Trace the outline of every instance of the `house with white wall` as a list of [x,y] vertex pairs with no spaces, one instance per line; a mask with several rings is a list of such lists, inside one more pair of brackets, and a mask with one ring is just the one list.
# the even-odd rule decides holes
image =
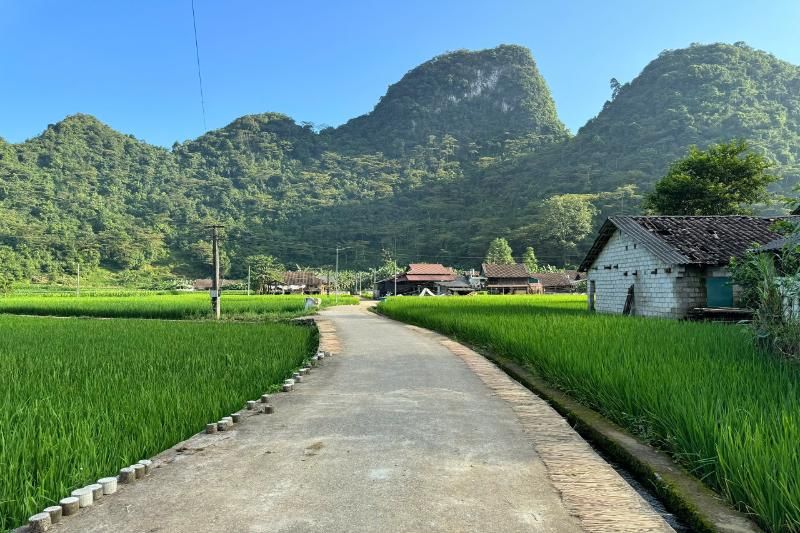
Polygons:
[[731,258],[740,257],[753,246],[764,245],[780,237],[771,227],[778,218],[741,216],[615,216],[607,219],[578,270],[587,273],[589,308],[601,312],[676,318],[683,318],[694,308],[723,308],[735,306],[737,289],[731,283],[728,267]]

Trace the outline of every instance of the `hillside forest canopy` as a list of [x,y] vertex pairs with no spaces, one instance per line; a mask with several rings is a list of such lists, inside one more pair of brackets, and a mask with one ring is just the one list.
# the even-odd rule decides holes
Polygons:
[[770,162],[770,174],[780,179],[770,186],[771,199],[746,208],[769,214],[786,212],[779,195],[791,196],[800,179],[800,68],[742,43],[701,45],[661,53],[631,82],[612,80],[609,99],[596,116],[573,136],[558,118],[554,102],[529,50],[508,44],[489,50],[448,52],[414,68],[388,89],[372,111],[337,128],[320,129],[278,113],[243,116],[222,128],[165,149],[118,132],[86,113],[69,116],[32,139],[14,145],[0,139],[0,278],[8,281],[55,283],[74,277],[79,264],[83,275],[140,285],[181,277],[208,277],[210,256],[209,223],[224,224],[223,265],[227,278],[245,277],[249,257],[270,256],[286,266],[332,267],[336,245],[346,248],[339,257],[343,267],[362,270],[382,264],[387,252],[396,263],[431,261],[464,268],[478,268],[492,239],[504,238],[519,256],[531,246],[539,264],[577,264],[605,216],[642,212],[642,200],[675,161],[696,147],[743,139],[751,152]]

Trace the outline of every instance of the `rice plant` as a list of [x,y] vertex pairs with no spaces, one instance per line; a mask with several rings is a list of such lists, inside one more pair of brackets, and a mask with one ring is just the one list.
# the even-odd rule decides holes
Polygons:
[[[90,296],[60,295],[12,296],[0,298],[0,313],[34,315],[102,317],[175,319],[198,318],[207,318],[211,316],[209,295],[205,293],[113,296]],[[289,318],[310,314],[304,308],[305,297],[301,295],[263,295],[257,296],[235,295],[223,295],[221,306],[223,318]],[[322,307],[338,304],[345,305],[357,303],[357,298],[350,296],[321,296]]]
[[98,320],[0,316],[0,453],[0,531],[21,525],[30,515],[68,495],[71,490],[117,472],[119,468],[155,454],[203,429],[205,424],[230,413],[285,379],[316,347],[314,330],[291,324],[138,320]]
[[800,531],[800,366],[776,359],[755,347],[747,327],[592,314],[585,311],[585,298],[573,296],[535,296],[503,297],[493,296],[466,298],[392,298],[380,305],[381,311],[394,318],[439,331],[528,365],[545,379],[655,445],[669,451],[695,475],[724,495],[733,505],[753,514],[765,528],[774,531]]

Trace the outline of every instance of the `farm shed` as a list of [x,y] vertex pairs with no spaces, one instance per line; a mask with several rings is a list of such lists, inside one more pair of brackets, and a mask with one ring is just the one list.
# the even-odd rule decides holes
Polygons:
[[485,287],[492,294],[527,294],[529,291],[529,285],[531,281],[527,267],[523,264],[512,264],[508,265],[494,264],[484,264],[482,266],[482,276],[486,278]]
[[[436,285],[441,282],[451,282],[456,280],[456,276],[453,270],[440,264],[417,263],[409,265],[405,272],[396,276],[396,294],[407,295],[418,295],[426,288],[432,292],[437,294],[441,293],[441,289]],[[395,294],[395,276],[379,281],[377,285],[378,295],[382,297],[390,294]]]
[[541,292],[546,293],[572,293],[577,291],[578,284],[581,280],[585,279],[585,275],[575,270],[567,270],[560,272],[530,272],[531,284],[541,288]]
[[751,247],[768,243],[781,237],[770,228],[777,218],[738,216],[617,216],[607,219],[579,269],[588,275],[589,309],[603,312],[678,318],[683,318],[694,308],[729,308],[736,304],[736,289],[730,282],[730,276],[727,266],[732,257],[740,257]]
[[[195,279],[192,284],[192,289],[196,291],[201,290],[210,290],[212,286],[212,280],[209,278],[202,279]],[[223,288],[233,286],[239,285],[243,283],[241,280],[230,280],[224,279],[220,281]]]
[[315,273],[308,271],[285,271],[282,277],[282,284],[278,285],[278,289],[285,293],[314,294],[318,294],[322,292],[323,286],[323,282]]
[[472,284],[466,276],[458,276],[452,281],[447,281],[437,282],[437,286],[438,294],[453,295],[463,295],[470,294],[477,291],[479,287]]

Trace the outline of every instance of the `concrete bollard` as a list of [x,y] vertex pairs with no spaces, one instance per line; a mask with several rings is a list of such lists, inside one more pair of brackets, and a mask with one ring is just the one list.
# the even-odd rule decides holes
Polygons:
[[50,514],[45,512],[41,512],[34,515],[29,518],[29,527],[28,531],[34,533],[47,532],[52,524]]
[[135,477],[137,480],[143,478],[145,474],[145,466],[137,463],[130,466],[130,467],[134,469]]
[[152,468],[152,461],[148,459],[144,459],[139,461],[136,463],[144,466],[144,475],[148,475],[150,472]]
[[266,405],[264,409],[264,411],[266,414],[270,414],[274,413],[274,407],[271,405]]
[[72,490],[71,496],[79,498],[79,507],[82,508],[92,506],[93,502],[93,493],[92,489],[85,487]]
[[71,496],[63,498],[58,502],[61,507],[63,516],[68,516],[73,515],[77,513],[79,509],[79,498]]
[[300,373],[298,372],[294,372],[293,375],[292,379],[297,383],[302,382],[302,378]]
[[103,497],[103,488],[101,484],[95,483],[96,484],[91,484],[86,487],[92,491],[93,495],[93,500],[96,501]]
[[293,390],[294,382],[292,379],[288,379],[284,381],[284,383],[282,389],[285,392],[289,392]]
[[135,483],[136,477],[135,470],[131,467],[125,467],[120,469],[118,479],[120,483],[126,484]]
[[262,394],[260,400],[263,403],[268,403],[270,398],[268,394]]
[[44,512],[48,513],[50,517],[52,524],[56,524],[61,520],[62,516],[62,508],[59,504],[54,506],[50,506],[44,509],[43,513]]
[[234,423],[240,423],[241,419],[241,414],[239,413],[233,413],[230,415]]
[[320,350],[320,351],[317,352],[317,357],[321,358],[325,357],[325,352]]
[[217,426],[218,431],[223,432],[227,430],[228,429],[228,425],[226,421],[222,420],[218,421]]
[[300,369],[299,372],[301,375],[306,375],[311,370],[307,367],[304,367]]
[[256,406],[257,401],[247,401],[246,405],[248,410],[254,410]]
[[206,426],[206,433],[208,434],[212,434],[217,432],[217,424],[215,423],[208,423]]
[[98,480],[98,483],[102,486],[104,495],[110,495],[115,493],[117,489],[117,478],[113,477],[106,477]]

